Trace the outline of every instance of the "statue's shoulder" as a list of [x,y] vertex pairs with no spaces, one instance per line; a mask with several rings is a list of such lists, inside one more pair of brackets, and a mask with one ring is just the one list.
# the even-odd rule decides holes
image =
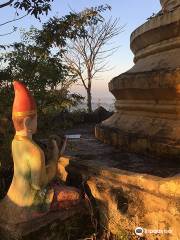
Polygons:
[[32,140],[31,139],[31,144],[34,149],[35,152],[40,154],[43,155],[44,155],[44,153],[40,146],[35,142]]
[[12,147],[15,148],[18,146],[16,145],[21,145],[21,149],[23,148],[31,154],[34,155],[39,155],[43,156],[44,153],[43,152],[39,145],[31,139],[30,139],[26,137],[18,136],[16,135],[13,140],[12,143]]

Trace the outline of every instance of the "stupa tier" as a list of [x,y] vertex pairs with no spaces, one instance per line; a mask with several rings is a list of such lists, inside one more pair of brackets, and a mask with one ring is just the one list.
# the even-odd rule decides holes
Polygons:
[[180,158],[180,0],[161,0],[162,10],[155,16],[150,17],[148,21],[139,27],[131,34],[130,45],[131,49],[134,54],[134,66],[128,71],[112,79],[109,85],[109,89],[116,99],[115,106],[116,110],[113,116],[96,126],[96,137],[103,141],[117,146],[123,150],[133,152],[153,155],[155,156],[176,157]]

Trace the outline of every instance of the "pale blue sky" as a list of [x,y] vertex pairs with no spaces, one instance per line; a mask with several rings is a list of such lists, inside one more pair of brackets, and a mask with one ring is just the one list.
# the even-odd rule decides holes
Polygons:
[[[7,32],[12,30],[12,26],[29,29],[32,25],[40,29],[43,22],[47,21],[50,16],[58,15],[61,16],[68,13],[71,8],[76,11],[82,10],[86,7],[97,6],[103,4],[108,4],[112,6],[111,12],[106,12],[106,17],[120,18],[120,25],[126,25],[123,33],[120,34],[115,40],[115,45],[120,45],[119,49],[109,60],[109,66],[114,68],[111,71],[101,74],[100,78],[94,82],[93,87],[93,98],[112,98],[112,96],[108,90],[108,82],[115,76],[116,76],[132,67],[133,63],[133,55],[130,50],[129,45],[130,41],[129,41],[131,32],[136,28],[145,22],[147,18],[151,16],[153,13],[157,13],[160,9],[160,5],[159,0],[100,0],[54,0],[54,3],[52,5],[52,10],[48,16],[42,17],[42,23],[30,16],[28,16],[25,18],[12,24],[8,24],[0,28],[0,35]],[[14,17],[14,9],[7,7],[0,10],[0,24]],[[0,37],[0,44],[7,44],[19,40],[19,31],[9,36]],[[74,88],[77,92],[78,91],[84,95],[83,88],[79,87]],[[0,0],[1,4],[7,0]]]

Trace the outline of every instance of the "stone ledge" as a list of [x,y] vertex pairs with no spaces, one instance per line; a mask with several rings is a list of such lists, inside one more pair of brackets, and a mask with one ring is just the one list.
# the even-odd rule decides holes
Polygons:
[[[115,120],[108,119],[109,122],[106,124],[104,123],[96,125],[95,133],[97,138],[106,144],[110,144],[117,147],[123,151],[127,151],[131,153],[136,153],[146,155],[150,155],[155,157],[168,159],[172,161],[176,159],[176,160],[180,160],[180,146],[175,136],[171,139],[165,136],[166,131],[164,129],[164,135],[163,132],[160,134],[149,135],[149,133],[153,134],[152,126],[147,128],[144,120],[144,124],[140,121],[136,123],[137,127],[127,132],[125,131],[125,127],[123,124],[121,129],[117,127],[112,126],[116,124],[112,122],[116,120],[115,116]],[[157,125],[154,131],[156,132],[160,131],[162,125],[160,124],[158,129]],[[126,122],[128,129],[128,118]],[[118,118],[118,114],[116,113],[116,114]],[[111,127],[109,124],[111,123]]]
[[[163,33],[165,29],[165,33],[171,35],[167,38],[171,38],[173,34],[173,36],[177,36],[178,32],[178,28],[179,24],[178,23],[180,19],[179,20],[180,12],[180,8],[178,8],[174,11],[160,16],[155,17],[152,19],[148,21],[139,27],[134,31],[132,32],[130,41],[131,43],[131,49],[134,51],[136,51],[136,43],[134,42],[141,42],[143,45],[141,45],[141,49],[146,46],[159,41],[163,40],[162,37],[165,36]],[[176,28],[177,31],[168,31],[169,27],[170,24],[177,27]],[[160,33],[159,30],[160,28],[161,34],[159,34],[159,37],[156,33],[155,35],[156,32]],[[146,39],[146,41],[144,41],[144,45],[143,43],[143,39]],[[138,37],[139,38],[141,38],[141,41],[139,41]],[[149,37],[150,38],[147,38],[147,33]],[[149,41],[151,40],[152,37],[153,39],[153,41]],[[168,26],[168,29],[166,29],[166,26]],[[143,36],[146,35],[146,37]],[[148,42],[147,39],[148,39],[149,39]]]
[[150,44],[150,45],[141,49],[137,50],[134,60],[135,64],[139,59],[144,58],[150,55],[153,55],[157,53],[159,54],[161,52],[168,51],[174,49],[176,49],[180,47],[180,36],[166,40],[161,40],[161,41],[154,44]]
[[[131,89],[151,90],[155,89],[162,90],[171,89],[175,91],[176,91],[176,87],[179,86],[180,82],[180,69],[179,67],[177,68],[172,70],[166,69],[168,70],[162,69],[152,71],[140,72],[133,73],[127,72],[122,74],[112,79],[109,84],[109,90],[113,93],[113,91],[123,90],[127,89],[128,91]],[[120,97],[116,94],[115,94],[118,100],[119,98]],[[176,97],[175,95],[174,98]]]
[[134,188],[139,189],[151,194],[156,195],[160,197],[167,198],[175,198],[180,201],[180,176],[178,175],[173,177],[169,177],[165,178],[154,176],[147,174],[142,174],[123,170],[115,168],[107,167],[102,165],[97,162],[91,161],[85,161],[87,160],[80,161],[79,159],[75,160],[69,160],[69,164],[66,169],[69,174],[74,173],[82,175],[82,181],[88,179],[93,176],[95,177],[100,176],[107,180],[117,181],[124,185],[129,185]]
[[[139,174],[127,171],[123,171],[119,169],[111,168],[103,166],[99,163],[91,161],[82,161],[78,160],[71,160],[67,169],[70,178],[72,178],[72,182],[76,183],[76,179],[81,179],[82,182],[86,182],[97,204],[99,211],[101,225],[106,229],[108,229],[115,235],[120,237],[124,236],[128,239],[136,239],[134,235],[134,229],[138,226],[148,229],[169,229],[173,231],[172,234],[164,235],[158,235],[158,240],[173,240],[179,237],[180,217],[179,219],[180,203],[180,193],[179,189],[180,183],[180,177],[178,176],[171,178],[167,178],[165,179],[145,174]],[[144,236],[149,240],[154,240],[156,236],[152,234]]]

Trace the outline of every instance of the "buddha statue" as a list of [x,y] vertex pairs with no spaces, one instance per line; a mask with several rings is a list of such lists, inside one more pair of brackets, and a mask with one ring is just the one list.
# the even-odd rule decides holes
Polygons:
[[79,190],[75,188],[61,185],[53,182],[53,180],[56,176],[57,162],[59,158],[59,149],[56,140],[52,139],[52,151],[51,158],[46,165],[44,151],[33,141],[32,137],[37,129],[37,110],[34,98],[24,84],[18,81],[14,81],[15,98],[13,103],[12,118],[15,130],[15,135],[12,144],[12,154],[14,165],[14,174],[12,182],[5,198],[0,202],[0,221],[11,223],[19,223],[29,221],[35,218],[43,216],[49,212],[71,207],[79,203],[81,199]]

